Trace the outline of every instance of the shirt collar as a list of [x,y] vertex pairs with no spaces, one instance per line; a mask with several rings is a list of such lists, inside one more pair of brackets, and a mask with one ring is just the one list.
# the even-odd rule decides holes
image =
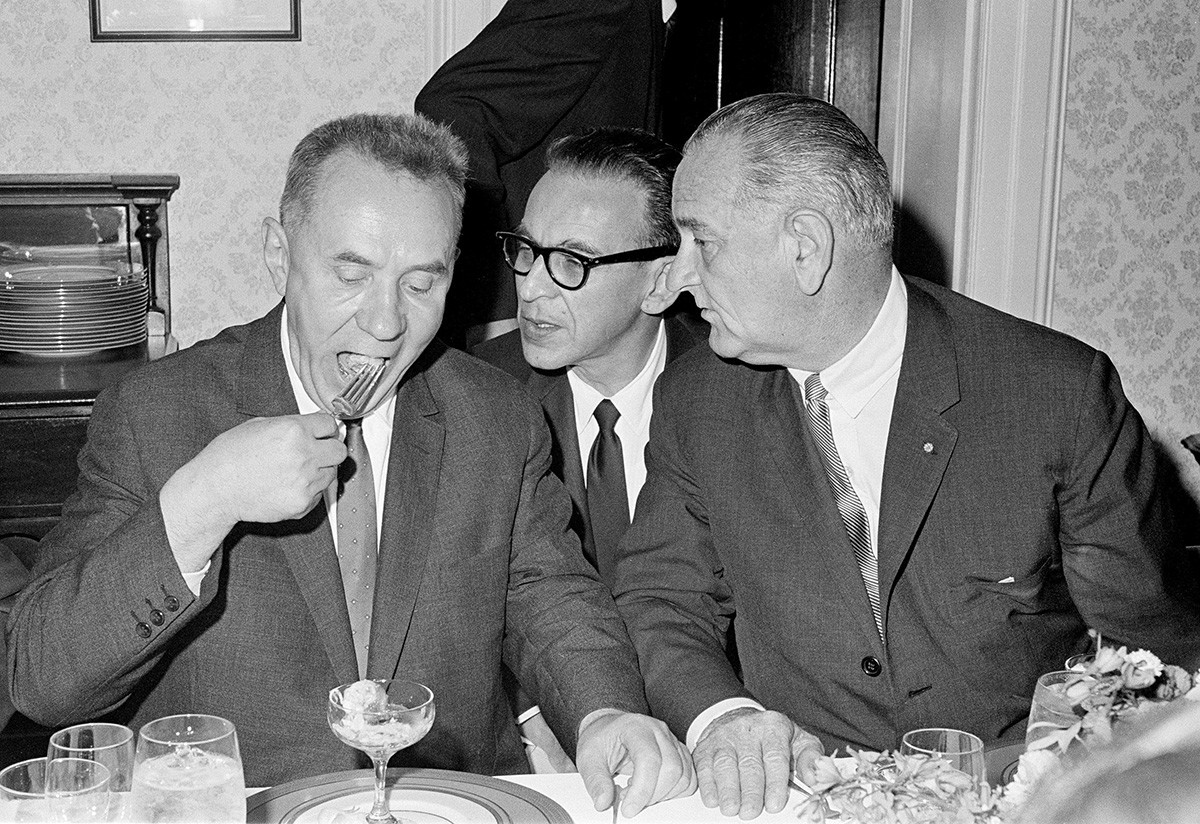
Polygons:
[[[287,320],[288,319],[286,303],[283,308],[281,324],[280,342],[290,384],[300,413],[307,414],[323,411],[308,395],[293,364],[290,352],[290,339]],[[390,425],[395,408],[396,394],[392,393],[387,400],[364,418],[364,422],[382,417]]]
[[[660,320],[655,342],[643,367],[635,378],[610,398],[626,422],[632,424],[649,408],[655,380],[665,367],[666,359],[666,347],[665,324]],[[574,367],[566,373],[572,392],[577,429],[581,430],[594,413],[596,406],[606,397],[577,375]]]
[[[908,303],[906,286],[897,269],[893,266],[888,291],[879,312],[864,337],[842,358],[820,372],[822,384],[851,418],[856,418],[879,390],[900,369],[906,336]],[[801,386],[812,373],[797,369],[788,370]]]

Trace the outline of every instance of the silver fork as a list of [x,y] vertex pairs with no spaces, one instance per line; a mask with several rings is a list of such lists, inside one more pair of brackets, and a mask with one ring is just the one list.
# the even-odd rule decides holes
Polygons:
[[361,416],[365,402],[369,399],[383,372],[386,362],[374,362],[365,366],[351,378],[343,389],[331,402],[334,412],[334,416],[340,420],[353,419]]

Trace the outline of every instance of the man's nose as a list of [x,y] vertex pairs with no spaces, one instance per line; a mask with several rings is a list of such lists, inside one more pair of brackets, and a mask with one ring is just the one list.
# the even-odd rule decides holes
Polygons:
[[377,339],[383,341],[394,340],[403,335],[407,327],[406,309],[405,304],[399,294],[400,284],[385,285],[379,283],[378,287],[367,291],[363,296],[356,315],[357,322],[361,329]]
[[515,275],[516,283],[516,290],[519,298],[525,302],[531,302],[540,297],[555,294],[559,287],[554,282],[549,274],[544,256],[539,255],[534,261],[533,265],[528,273],[524,275]]
[[666,288],[672,292],[679,292],[700,285],[700,280],[695,262],[695,251],[688,245],[682,245],[669,267],[666,278]]

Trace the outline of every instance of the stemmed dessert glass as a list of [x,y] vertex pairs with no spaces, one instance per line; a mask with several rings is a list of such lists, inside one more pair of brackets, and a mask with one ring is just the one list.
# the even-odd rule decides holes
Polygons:
[[336,687],[329,692],[328,723],[335,735],[345,743],[365,753],[372,759],[374,767],[374,803],[365,820],[371,824],[399,824],[391,812],[386,797],[386,774],[388,761],[397,752],[421,740],[429,731],[435,719],[434,695],[428,687],[412,681],[376,679],[360,681]]

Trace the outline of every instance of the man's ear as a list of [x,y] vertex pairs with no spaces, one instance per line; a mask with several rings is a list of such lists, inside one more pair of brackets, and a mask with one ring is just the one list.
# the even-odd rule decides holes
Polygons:
[[286,295],[286,286],[289,270],[289,258],[288,241],[285,230],[279,221],[271,217],[265,217],[262,225],[263,237],[263,250],[264,260],[277,292],[281,297]]
[[644,298],[641,304],[641,310],[647,314],[657,315],[666,311],[674,302],[678,295],[677,291],[670,290],[667,285],[668,274],[675,256],[671,255],[656,259],[650,263],[653,273],[653,280],[651,290]]
[[810,209],[798,209],[787,215],[784,230],[788,256],[798,285],[804,294],[812,296],[819,292],[832,266],[835,239],[832,225],[824,213]]

